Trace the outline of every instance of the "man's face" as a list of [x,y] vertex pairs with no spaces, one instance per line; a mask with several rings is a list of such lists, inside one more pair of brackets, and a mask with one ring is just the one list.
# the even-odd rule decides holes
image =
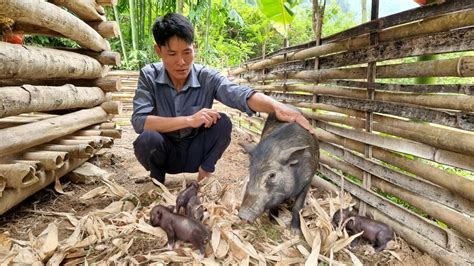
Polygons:
[[189,75],[194,58],[194,44],[188,44],[183,40],[175,36],[170,39],[166,45],[160,47],[155,44],[155,50],[159,57],[160,56],[169,76],[169,77],[175,86],[179,84],[183,85],[185,83],[188,76]]

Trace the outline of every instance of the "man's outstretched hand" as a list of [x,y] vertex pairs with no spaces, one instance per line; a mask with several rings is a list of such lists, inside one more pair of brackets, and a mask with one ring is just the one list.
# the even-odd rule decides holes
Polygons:
[[189,125],[189,126],[193,128],[197,128],[201,126],[202,124],[206,128],[210,128],[213,124],[217,123],[217,120],[221,118],[220,114],[214,109],[213,109],[204,108],[192,115],[188,117]]
[[315,135],[316,133],[315,129],[312,126],[308,120],[299,112],[289,107],[284,104],[279,103],[274,106],[276,116],[278,120],[286,122],[296,122],[306,129],[312,134]]

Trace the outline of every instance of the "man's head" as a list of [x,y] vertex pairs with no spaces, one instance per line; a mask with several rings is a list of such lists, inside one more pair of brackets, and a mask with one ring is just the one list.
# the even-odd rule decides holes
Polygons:
[[155,47],[156,54],[161,57],[164,65],[169,77],[178,90],[183,86],[190,72],[194,57],[194,30],[192,25],[188,19],[180,14],[174,13],[170,13],[157,19],[153,26],[153,33],[156,44]]

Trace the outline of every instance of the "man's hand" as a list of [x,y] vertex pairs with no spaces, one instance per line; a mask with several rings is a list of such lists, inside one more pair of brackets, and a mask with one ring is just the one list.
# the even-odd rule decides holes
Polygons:
[[217,120],[221,118],[220,114],[215,109],[211,109],[203,108],[203,109],[188,117],[189,126],[193,128],[197,128],[201,126],[202,124],[206,128],[210,127],[217,122]]
[[312,126],[308,120],[299,112],[295,110],[290,108],[283,104],[279,103],[274,106],[274,108],[276,116],[280,121],[291,122],[296,122],[306,129],[312,134],[315,135],[316,133],[315,129]]

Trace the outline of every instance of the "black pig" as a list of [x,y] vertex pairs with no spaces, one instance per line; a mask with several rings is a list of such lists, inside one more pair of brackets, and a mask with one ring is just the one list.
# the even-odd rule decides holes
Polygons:
[[264,212],[268,210],[271,215],[278,215],[278,205],[290,199],[295,199],[292,210],[291,230],[296,234],[300,233],[300,223],[299,212],[302,208],[313,177],[317,170],[319,158],[319,146],[316,138],[307,130],[296,123],[289,123],[278,121],[275,114],[271,113],[268,117],[263,130],[261,139],[257,146],[253,149],[244,146],[250,156],[249,180],[239,212],[239,218],[252,222]]
[[338,226],[340,222],[342,224],[349,219],[346,224],[345,227],[349,235],[353,235],[359,233],[363,231],[362,238],[366,239],[370,242],[374,244],[374,248],[376,252],[383,250],[386,246],[388,242],[394,239],[394,234],[392,230],[385,224],[381,222],[371,219],[367,217],[357,215],[357,213],[353,211],[349,211],[348,209],[341,209],[336,211],[333,217],[332,222],[334,226]]
[[161,227],[166,232],[168,239],[168,244],[170,248],[173,248],[176,239],[191,243],[195,249],[199,249],[201,255],[204,255],[204,248],[209,236],[209,232],[207,228],[199,222],[191,218],[181,215],[173,213],[170,209],[162,205],[157,205],[150,211],[150,224],[155,227]]
[[186,215],[198,221],[202,221],[203,217],[204,209],[198,196],[194,195],[189,200],[186,207]]
[[176,201],[176,211],[179,215],[181,208],[183,208],[185,213],[186,213],[186,207],[190,198],[197,195],[199,187],[199,184],[196,180],[192,180],[187,184],[185,189],[179,192]]

